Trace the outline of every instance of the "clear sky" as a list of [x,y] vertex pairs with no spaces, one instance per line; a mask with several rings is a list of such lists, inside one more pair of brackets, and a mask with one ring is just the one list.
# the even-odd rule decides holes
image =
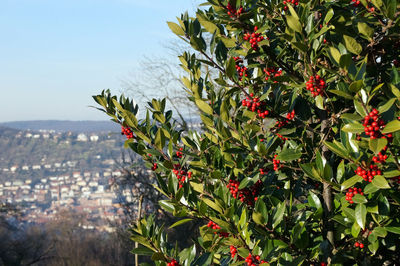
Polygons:
[[0,122],[19,120],[45,120],[49,119],[68,120],[104,120],[108,119],[103,113],[87,106],[95,104],[91,96],[100,93],[102,89],[110,88],[113,93],[118,93],[122,90],[120,81],[135,69],[139,69],[138,62],[148,55],[161,55],[167,51],[162,44],[173,40],[174,36],[166,25],[166,21],[176,21],[175,17],[186,11],[192,12],[200,1],[192,0],[0,0]]

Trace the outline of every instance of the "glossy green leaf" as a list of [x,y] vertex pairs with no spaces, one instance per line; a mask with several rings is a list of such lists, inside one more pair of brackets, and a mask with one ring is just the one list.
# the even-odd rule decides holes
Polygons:
[[386,189],[390,188],[390,186],[387,181],[383,176],[377,176],[379,175],[375,176],[374,177],[372,180],[372,184],[376,187],[382,189]]
[[342,130],[346,132],[353,133],[360,133],[364,132],[364,127],[363,125],[359,123],[353,122],[354,123],[347,124],[342,127]]
[[385,229],[389,232],[396,234],[400,234],[400,227],[385,227]]
[[236,73],[236,63],[233,57],[230,57],[226,64],[226,73],[229,78],[233,78],[233,77]]
[[275,215],[273,217],[273,223],[272,227],[275,228],[276,228],[283,219],[283,217],[285,213],[286,207],[284,201],[277,206],[277,207]]
[[343,35],[344,40],[345,44],[346,47],[348,51],[354,54],[359,55],[362,51],[362,46],[352,37],[347,35]]
[[364,204],[357,204],[356,208],[355,209],[355,215],[356,221],[361,228],[364,229],[365,227],[366,220],[366,216],[367,212],[366,207]]
[[369,142],[369,146],[370,150],[376,154],[377,154],[386,146],[388,142],[386,138],[379,138],[375,139],[370,139]]
[[149,248],[145,247],[137,247],[139,248],[134,248],[131,252],[134,254],[142,255],[147,256],[151,255],[155,252]]
[[205,102],[199,99],[195,99],[195,102],[197,106],[198,106],[200,110],[207,114],[212,115],[213,113],[213,109]]
[[362,89],[364,85],[363,84],[363,80],[359,80],[352,82],[349,87],[349,90],[354,93],[357,93]]
[[222,208],[217,204],[213,201],[209,199],[205,198],[204,197],[203,202],[208,206],[220,213],[222,214],[223,212]]
[[341,184],[341,189],[342,191],[350,187],[359,182],[363,181],[363,178],[360,176],[356,175],[348,179]]
[[394,121],[389,122],[381,132],[384,134],[390,133],[393,132],[400,130],[400,121],[396,120],[392,120]]
[[359,33],[360,33],[364,36],[369,40],[371,39],[373,34],[374,34],[374,29],[368,26],[369,25],[363,22],[358,22],[357,26],[358,28]]
[[297,152],[294,150],[288,149],[281,152],[280,152],[276,158],[278,160],[284,161],[286,162],[296,160],[300,158],[302,154],[301,152]]
[[329,52],[331,56],[335,61],[339,66],[340,60],[341,55],[339,51],[339,50],[334,47],[329,47]]
[[336,154],[343,158],[347,158],[348,157],[348,153],[346,149],[345,149],[343,145],[339,145],[338,143],[333,143],[325,141],[324,144],[325,146],[326,144],[327,148]]
[[396,98],[392,98],[383,105],[378,108],[379,113],[381,113],[381,114],[389,110],[395,102],[397,100]]
[[297,19],[293,16],[286,16],[287,23],[289,27],[290,28],[295,31],[298,32],[302,32],[302,29],[299,19]]
[[194,219],[188,218],[184,219],[183,219],[176,222],[169,227],[169,229],[173,228],[180,225],[184,224],[193,220]]
[[366,203],[368,202],[366,198],[364,198],[366,197],[360,194],[355,194],[357,195],[354,195],[352,199],[354,203]]
[[174,34],[181,36],[186,34],[185,33],[183,29],[177,24],[173,22],[167,22],[168,26]]

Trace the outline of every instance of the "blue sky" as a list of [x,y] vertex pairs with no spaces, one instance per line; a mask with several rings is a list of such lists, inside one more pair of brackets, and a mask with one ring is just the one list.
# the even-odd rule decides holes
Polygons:
[[102,120],[107,119],[104,114],[87,106],[95,104],[90,96],[99,93],[103,89],[110,88],[114,94],[123,90],[121,80],[134,70],[140,67],[138,63],[147,55],[161,56],[167,52],[163,45],[176,38],[166,25],[166,21],[176,21],[175,17],[186,11],[193,13],[196,4],[202,2],[193,0],[47,0],[0,0],[0,90],[1,94],[0,115],[0,122],[19,120],[42,120],[49,119],[72,120]]

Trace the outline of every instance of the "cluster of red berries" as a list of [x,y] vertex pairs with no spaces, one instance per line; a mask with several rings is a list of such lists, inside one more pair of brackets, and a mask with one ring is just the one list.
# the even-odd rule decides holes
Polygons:
[[227,14],[232,18],[237,17],[238,17],[242,14],[243,10],[243,7],[238,8],[240,9],[237,9],[237,11],[235,7],[230,4],[232,3],[228,3],[227,7],[226,7],[228,10]]
[[134,137],[133,133],[131,129],[127,127],[121,126],[121,135],[125,135],[127,138],[128,139],[134,138]]
[[239,189],[240,182],[238,180],[230,179],[228,185],[227,183],[227,188],[229,189],[231,194],[235,199],[239,199],[242,202],[249,206],[254,206],[255,201],[257,201],[258,197],[258,195],[261,189],[263,184],[261,180],[258,180],[254,185],[249,188]]
[[[350,4],[354,7],[359,7],[361,5],[361,1],[357,0],[351,0]],[[366,7],[369,12],[374,12],[375,10],[376,9],[372,6],[368,6]],[[369,2],[371,1],[366,1]]]
[[277,133],[275,134],[284,142],[287,140],[289,139],[287,137],[283,137],[281,134]]
[[151,169],[153,170],[151,171],[155,171],[158,167],[157,163],[154,163]]
[[[274,67],[270,67],[268,68],[263,70],[266,75],[265,80],[267,81],[271,78],[273,78],[278,77],[282,75],[282,71],[280,68],[278,71],[278,69]],[[274,81],[274,83],[277,83],[277,81]]]
[[281,166],[280,164],[280,160],[278,160],[276,159],[277,155],[274,155],[273,163],[273,167],[275,171],[278,171],[279,170]]
[[173,172],[176,176],[178,180],[179,186],[179,188],[182,188],[184,183],[187,177],[189,180],[192,176],[192,172],[188,172],[182,169],[180,164],[175,164],[174,167]]
[[[212,221],[209,221],[207,225],[207,227],[212,228],[214,230],[220,230],[221,228],[221,227]],[[229,233],[225,232],[218,232],[219,236],[222,237],[229,237]],[[217,234],[217,232],[214,232],[214,234]]]
[[356,194],[364,195],[364,193],[363,193],[361,188],[357,188],[355,187],[353,188],[349,188],[347,193],[346,194],[346,200],[351,204],[353,204],[354,203],[352,199]]
[[258,97],[254,97],[254,93],[250,93],[249,97],[245,97],[247,98],[242,100],[242,105],[246,107],[247,107],[247,109],[253,112],[257,112],[259,118],[264,118],[269,115],[269,111],[265,109],[267,105],[265,101],[260,101]]
[[354,246],[356,247],[360,247],[358,248],[362,249],[364,248],[364,244],[361,242],[355,242]]
[[386,153],[388,146],[385,146],[382,151],[380,151],[377,155],[372,157],[372,161],[376,163],[385,163],[385,162],[388,157],[386,154]]
[[243,77],[248,77],[247,70],[248,72],[248,68],[244,66],[243,65],[243,60],[239,57],[233,57],[235,61],[236,65],[237,66],[235,66],[239,76],[239,80],[242,80]]
[[258,50],[259,46],[258,47],[258,43],[264,40],[264,37],[260,34],[262,33],[257,33],[255,32],[259,29],[258,28],[256,25],[254,28],[254,32],[252,33],[246,33],[243,38],[244,40],[249,41],[253,50]]
[[[244,261],[248,264],[247,265],[251,266],[255,266],[259,264],[266,263],[268,263],[268,261],[261,260],[259,255],[255,256],[253,256],[250,252],[249,255],[244,260],[242,257],[238,256],[237,259],[241,261],[245,260]],[[231,258],[234,259],[237,253],[237,248],[231,245],[230,248],[230,250]]]
[[359,176],[361,176],[364,180],[368,182],[372,182],[372,180],[376,175],[380,175],[382,174],[381,170],[379,170],[377,166],[372,164],[369,166],[369,170],[366,170],[359,166],[355,171],[355,173]]
[[182,150],[183,152],[183,148],[179,148],[179,151],[176,152],[176,156],[179,158],[182,158],[183,155]]
[[259,171],[260,171],[260,175],[264,175],[268,173],[268,170],[266,169],[260,168]]
[[237,251],[236,247],[235,247],[231,245],[230,248],[230,250],[231,258],[234,259],[237,253]]
[[286,120],[282,121],[278,121],[276,122],[276,126],[279,128],[281,128],[287,125],[289,122],[290,121],[294,120],[295,115],[295,111],[293,110],[286,115]]
[[174,259],[172,259],[171,262],[167,263],[167,266],[180,266],[180,264]]
[[357,0],[351,0],[351,5],[353,5],[353,7],[358,7],[361,3],[361,1]]
[[363,123],[365,134],[371,138],[371,139],[375,139],[383,136],[383,134],[379,131],[385,127],[385,123],[384,122],[380,117],[379,111],[378,110],[374,108],[370,113],[363,118]]
[[250,252],[249,255],[246,257],[245,262],[246,262],[248,266],[255,266],[259,264],[265,263],[269,263],[267,261],[261,260],[260,261],[260,256],[253,256]]
[[283,3],[285,5],[284,8],[285,12],[288,8],[288,6],[286,5],[291,4],[295,6],[298,6],[299,2],[299,0],[284,0]]
[[314,75],[316,76],[311,76],[307,82],[306,83],[306,89],[310,91],[313,97],[315,97],[323,93],[324,89],[325,89],[326,85],[325,81],[318,75]]

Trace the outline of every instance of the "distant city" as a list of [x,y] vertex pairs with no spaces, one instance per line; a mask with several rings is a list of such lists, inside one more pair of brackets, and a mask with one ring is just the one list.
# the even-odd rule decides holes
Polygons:
[[[119,134],[118,129],[112,124],[109,129],[114,128],[114,132],[84,130],[84,127],[93,129],[99,122],[81,122],[85,124],[78,127],[85,132],[77,132],[76,128],[70,131],[64,131],[52,129],[25,130],[0,127],[0,203],[19,207],[21,220],[30,223],[45,223],[53,219],[62,209],[70,209],[86,215],[86,223],[81,227],[103,231],[113,231],[112,223],[118,224],[124,215],[123,205],[125,201],[134,202],[140,185],[139,183],[129,189],[114,191],[114,181],[122,176],[125,170],[120,168],[123,163],[123,143],[125,139]],[[61,122],[57,126],[66,127]],[[33,122],[30,126],[35,126]]]

